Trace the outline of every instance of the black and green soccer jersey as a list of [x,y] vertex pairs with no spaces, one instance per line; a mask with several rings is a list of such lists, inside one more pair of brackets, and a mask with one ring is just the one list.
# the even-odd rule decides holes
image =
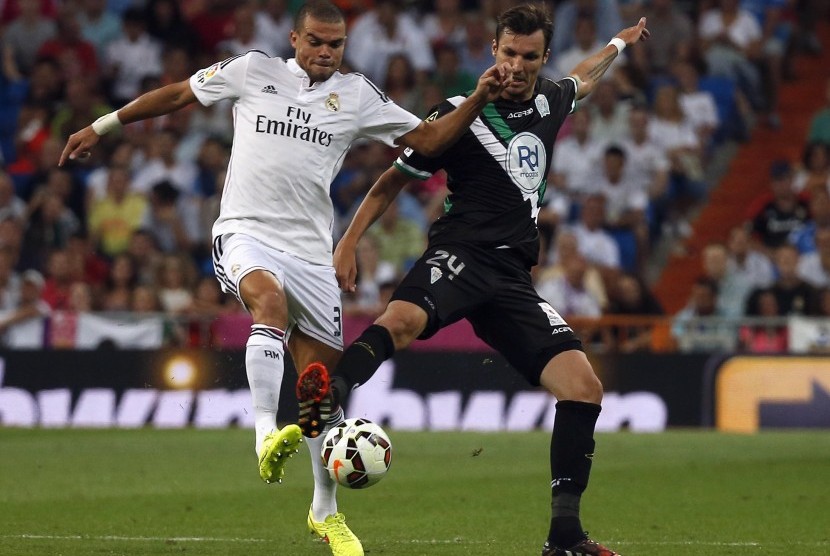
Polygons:
[[[449,195],[445,202],[445,214],[432,225],[429,232],[430,245],[462,243],[488,249],[512,249],[531,265],[537,262],[539,243],[536,219],[546,188],[546,177],[551,163],[553,144],[564,119],[572,110],[576,93],[576,82],[572,77],[555,82],[540,77],[531,100],[524,102],[499,99],[487,105],[471,126],[454,145],[437,157],[426,157],[407,149],[395,163],[397,169],[417,179],[426,179],[441,168],[447,172]],[[465,98],[458,96],[446,100],[433,110],[430,118],[440,117],[456,108]]]

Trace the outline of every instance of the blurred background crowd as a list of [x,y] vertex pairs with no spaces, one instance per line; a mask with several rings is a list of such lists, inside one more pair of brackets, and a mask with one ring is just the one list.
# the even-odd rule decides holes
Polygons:
[[[646,15],[652,40],[625,50],[593,93],[566,122],[556,146],[539,223],[544,242],[534,274],[540,294],[568,319],[609,315],[665,315],[650,287],[666,260],[693,232],[692,222],[728,163],[730,145],[751,142],[754,128],[780,129],[779,91],[789,80],[826,79],[826,106],[816,114],[800,159],[762,160],[769,174],[767,189],[750,207],[734,207],[742,216],[726,238],[707,246],[686,307],[675,316],[675,335],[684,336],[683,324],[698,317],[780,317],[794,314],[830,316],[830,71],[818,76],[796,75],[794,60],[821,55],[827,47],[817,30],[828,18],[828,4],[820,0],[563,0],[547,2],[555,21],[550,58],[542,75],[559,80],[584,58],[603,47],[615,33]],[[202,323],[243,312],[237,301],[222,294],[212,272],[210,227],[217,215],[233,135],[230,105],[194,106],[171,115],[130,125],[104,138],[87,161],[56,167],[67,136],[146,91],[187,78],[198,69],[255,48],[273,56],[290,57],[289,30],[300,2],[285,0],[6,0],[0,3],[0,156],[0,334],[29,319],[63,311],[174,316],[167,342],[182,345],[211,343]],[[340,1],[349,23],[344,71],[362,71],[400,105],[421,116],[442,99],[469,91],[493,60],[494,16],[518,2],[507,0]],[[412,183],[360,243],[358,293],[344,297],[344,313],[368,318],[379,313],[396,283],[425,248],[427,227],[441,214],[447,181],[440,172],[425,182]],[[336,215],[335,242],[371,185],[398,153],[379,143],[355,143],[330,189]],[[610,350],[635,351],[651,348],[653,327],[628,325],[584,330],[585,339]],[[740,347],[756,351],[787,350],[786,332],[771,319],[762,325],[742,326],[732,334]]]

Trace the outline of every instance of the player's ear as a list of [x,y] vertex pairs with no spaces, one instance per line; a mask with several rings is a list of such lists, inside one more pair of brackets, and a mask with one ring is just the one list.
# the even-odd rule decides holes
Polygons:
[[296,49],[297,48],[297,44],[299,40],[299,35],[296,31],[292,29],[289,34],[290,43],[292,48]]
[[549,58],[550,54],[550,49],[547,49],[544,54],[542,60],[543,60],[542,64],[545,65],[547,62]]
[[492,44],[492,54],[495,58],[497,52],[498,44],[497,40],[495,39],[493,39]]

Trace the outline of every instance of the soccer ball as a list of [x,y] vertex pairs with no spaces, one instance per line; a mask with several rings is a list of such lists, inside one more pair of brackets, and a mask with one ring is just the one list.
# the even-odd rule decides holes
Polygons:
[[325,436],[321,454],[323,462],[333,480],[346,487],[356,489],[366,488],[379,482],[387,472],[391,463],[392,449],[389,437],[381,427],[366,419],[348,419],[330,430]]

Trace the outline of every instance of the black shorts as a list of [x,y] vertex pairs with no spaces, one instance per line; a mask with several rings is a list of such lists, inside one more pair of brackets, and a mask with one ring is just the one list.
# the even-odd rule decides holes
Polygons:
[[414,265],[393,294],[391,299],[406,301],[417,305],[426,311],[428,318],[427,328],[418,339],[429,338],[442,328],[465,318],[471,323],[477,336],[500,353],[533,385],[538,385],[542,370],[552,357],[562,352],[574,349],[583,349],[581,343],[564,319],[534,289],[528,269],[507,250],[483,250],[455,245],[430,247]]

